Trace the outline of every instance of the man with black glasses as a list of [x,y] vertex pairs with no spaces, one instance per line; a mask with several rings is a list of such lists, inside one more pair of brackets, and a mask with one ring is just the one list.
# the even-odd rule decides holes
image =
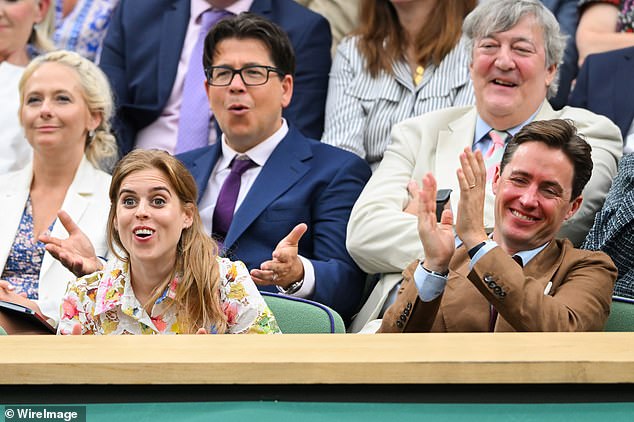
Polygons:
[[252,277],[265,290],[281,291],[323,303],[338,311],[345,319],[349,318],[359,305],[365,276],[348,255],[345,247],[346,227],[352,207],[371,173],[366,163],[355,155],[305,137],[282,117],[282,112],[292,99],[295,66],[293,50],[287,35],[275,24],[251,14],[242,14],[219,22],[208,35],[205,41],[203,62],[207,79],[205,87],[213,113],[223,133],[220,142],[179,156],[196,178],[199,189],[199,206],[203,223],[221,244],[226,256],[243,261],[251,271]]
[[[359,305],[366,276],[346,252],[346,228],[352,207],[371,174],[368,164],[356,155],[305,137],[282,117],[282,110],[291,102],[294,80],[295,58],[289,38],[278,25],[252,14],[244,13],[219,22],[205,38],[203,63],[207,80],[201,88],[206,90],[212,111],[223,133],[219,142],[178,156],[193,174],[199,189],[199,209],[203,224],[219,243],[220,254],[245,263],[261,290],[279,291],[329,305],[348,321]],[[48,245],[46,249],[78,276],[93,272],[101,266],[85,236],[66,214],[59,217],[71,236],[67,239],[42,238]]]

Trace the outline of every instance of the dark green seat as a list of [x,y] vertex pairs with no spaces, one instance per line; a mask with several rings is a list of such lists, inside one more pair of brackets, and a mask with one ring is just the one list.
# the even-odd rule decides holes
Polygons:
[[337,312],[326,306],[316,302],[304,299],[267,292],[261,292],[267,304],[273,313],[277,321],[282,333],[293,334],[320,333],[345,333],[345,326],[341,317]]
[[610,315],[606,324],[605,331],[619,332],[634,331],[634,299],[626,298],[618,296],[613,296]]

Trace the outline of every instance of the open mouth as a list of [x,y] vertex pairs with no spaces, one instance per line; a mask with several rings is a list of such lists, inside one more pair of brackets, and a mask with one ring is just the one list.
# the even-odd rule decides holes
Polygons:
[[145,239],[151,236],[154,232],[154,230],[147,228],[141,228],[134,230],[134,235],[139,238],[144,239]]
[[530,222],[537,221],[538,221],[538,219],[519,212],[513,209],[510,209],[510,213],[516,217],[522,220]]
[[233,104],[235,105],[231,105],[229,108],[230,111],[243,111],[248,110],[248,107],[245,106],[240,104]]
[[517,84],[499,79],[494,79],[492,82],[497,85],[507,87],[516,87],[517,85]]

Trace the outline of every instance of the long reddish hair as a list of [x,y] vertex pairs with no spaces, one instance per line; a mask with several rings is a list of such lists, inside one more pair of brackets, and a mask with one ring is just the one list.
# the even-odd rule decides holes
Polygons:
[[368,70],[373,77],[377,76],[380,71],[391,73],[393,63],[405,57],[407,47],[412,43],[416,47],[417,57],[417,63],[439,65],[442,60],[456,45],[460,39],[463,18],[477,5],[477,0],[439,0],[429,18],[414,40],[407,40],[394,7],[389,0],[362,0],[360,5],[359,24],[354,34],[359,36],[359,48],[367,63]]

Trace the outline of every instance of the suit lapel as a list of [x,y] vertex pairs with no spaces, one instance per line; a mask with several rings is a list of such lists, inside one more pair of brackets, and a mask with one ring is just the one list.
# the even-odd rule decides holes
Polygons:
[[547,100],[544,100],[541,107],[536,115],[534,120],[547,120],[557,118],[556,114],[553,109],[550,105]]
[[207,187],[213,170],[221,153],[221,143],[217,142],[201,151],[197,158],[194,159],[188,167],[188,169],[194,178],[198,189],[198,203],[199,203]]
[[456,167],[457,159],[463,151],[465,147],[470,147],[473,143],[473,135],[475,131],[476,113],[475,106],[473,109],[457,119],[449,123],[447,130],[440,130],[438,135],[435,162],[435,174],[437,175],[440,188],[448,186],[455,190],[458,186],[456,178]]
[[[489,331],[490,304],[486,299],[468,279],[469,269],[469,261],[466,256],[465,248],[460,248],[456,253],[454,260],[459,263],[455,270],[461,276],[451,278],[447,284],[441,306],[442,318],[448,332],[481,331]],[[561,282],[553,276],[560,267],[564,256],[561,245],[554,239],[550,244],[530,261],[524,268],[524,275],[539,280],[543,280],[543,285],[545,289],[549,281],[554,282],[548,294],[553,295]],[[503,318],[499,315],[495,330],[498,331]],[[511,326],[504,321],[507,327]],[[465,307],[466,302],[469,306]]]
[[262,214],[273,201],[298,182],[310,168],[304,161],[312,157],[312,153],[306,143],[302,141],[301,135],[294,128],[289,128],[289,132],[283,140],[277,146],[263,167],[239,208],[235,214],[225,240],[225,247],[230,248],[235,242],[253,222],[257,218]]
[[524,274],[535,279],[543,279],[543,287],[546,288],[548,282],[553,282],[549,292],[551,295],[555,292],[558,285],[554,285],[555,281],[553,280],[555,273],[560,266],[565,254],[562,252],[562,248],[556,239],[552,239],[548,246],[533,258],[524,268]]
[[7,180],[7,185],[3,186],[3,190],[0,194],[3,209],[0,221],[0,231],[3,235],[0,238],[0,275],[3,270],[15,239],[29,193],[32,176],[32,166],[29,164],[22,170],[15,174],[15,176]]
[[[453,191],[451,199],[452,209],[456,216],[460,189],[456,175],[456,171],[459,165],[458,158],[465,148],[473,146],[477,112],[474,106],[473,109],[459,118],[449,123],[448,130],[440,130],[438,136],[435,163],[436,174],[439,189],[449,188]],[[486,228],[492,228],[494,221],[494,196],[489,186],[486,193],[487,197],[485,202],[484,219]]]
[[[67,192],[63,202],[62,209],[68,213],[75,223],[79,224],[82,220],[91,198],[94,193],[93,183],[95,170],[85,157],[84,157]],[[45,279],[47,271],[50,269],[52,264],[55,260],[49,253],[45,253],[43,258],[42,265],[40,272],[40,279]],[[56,219],[51,235],[57,238],[68,238],[68,233],[59,220]]]
[[176,0],[172,2],[172,7],[163,14],[160,47],[158,54],[157,102],[164,104],[170,95],[176,75],[185,38],[189,21],[190,7],[190,1],[180,1]]

